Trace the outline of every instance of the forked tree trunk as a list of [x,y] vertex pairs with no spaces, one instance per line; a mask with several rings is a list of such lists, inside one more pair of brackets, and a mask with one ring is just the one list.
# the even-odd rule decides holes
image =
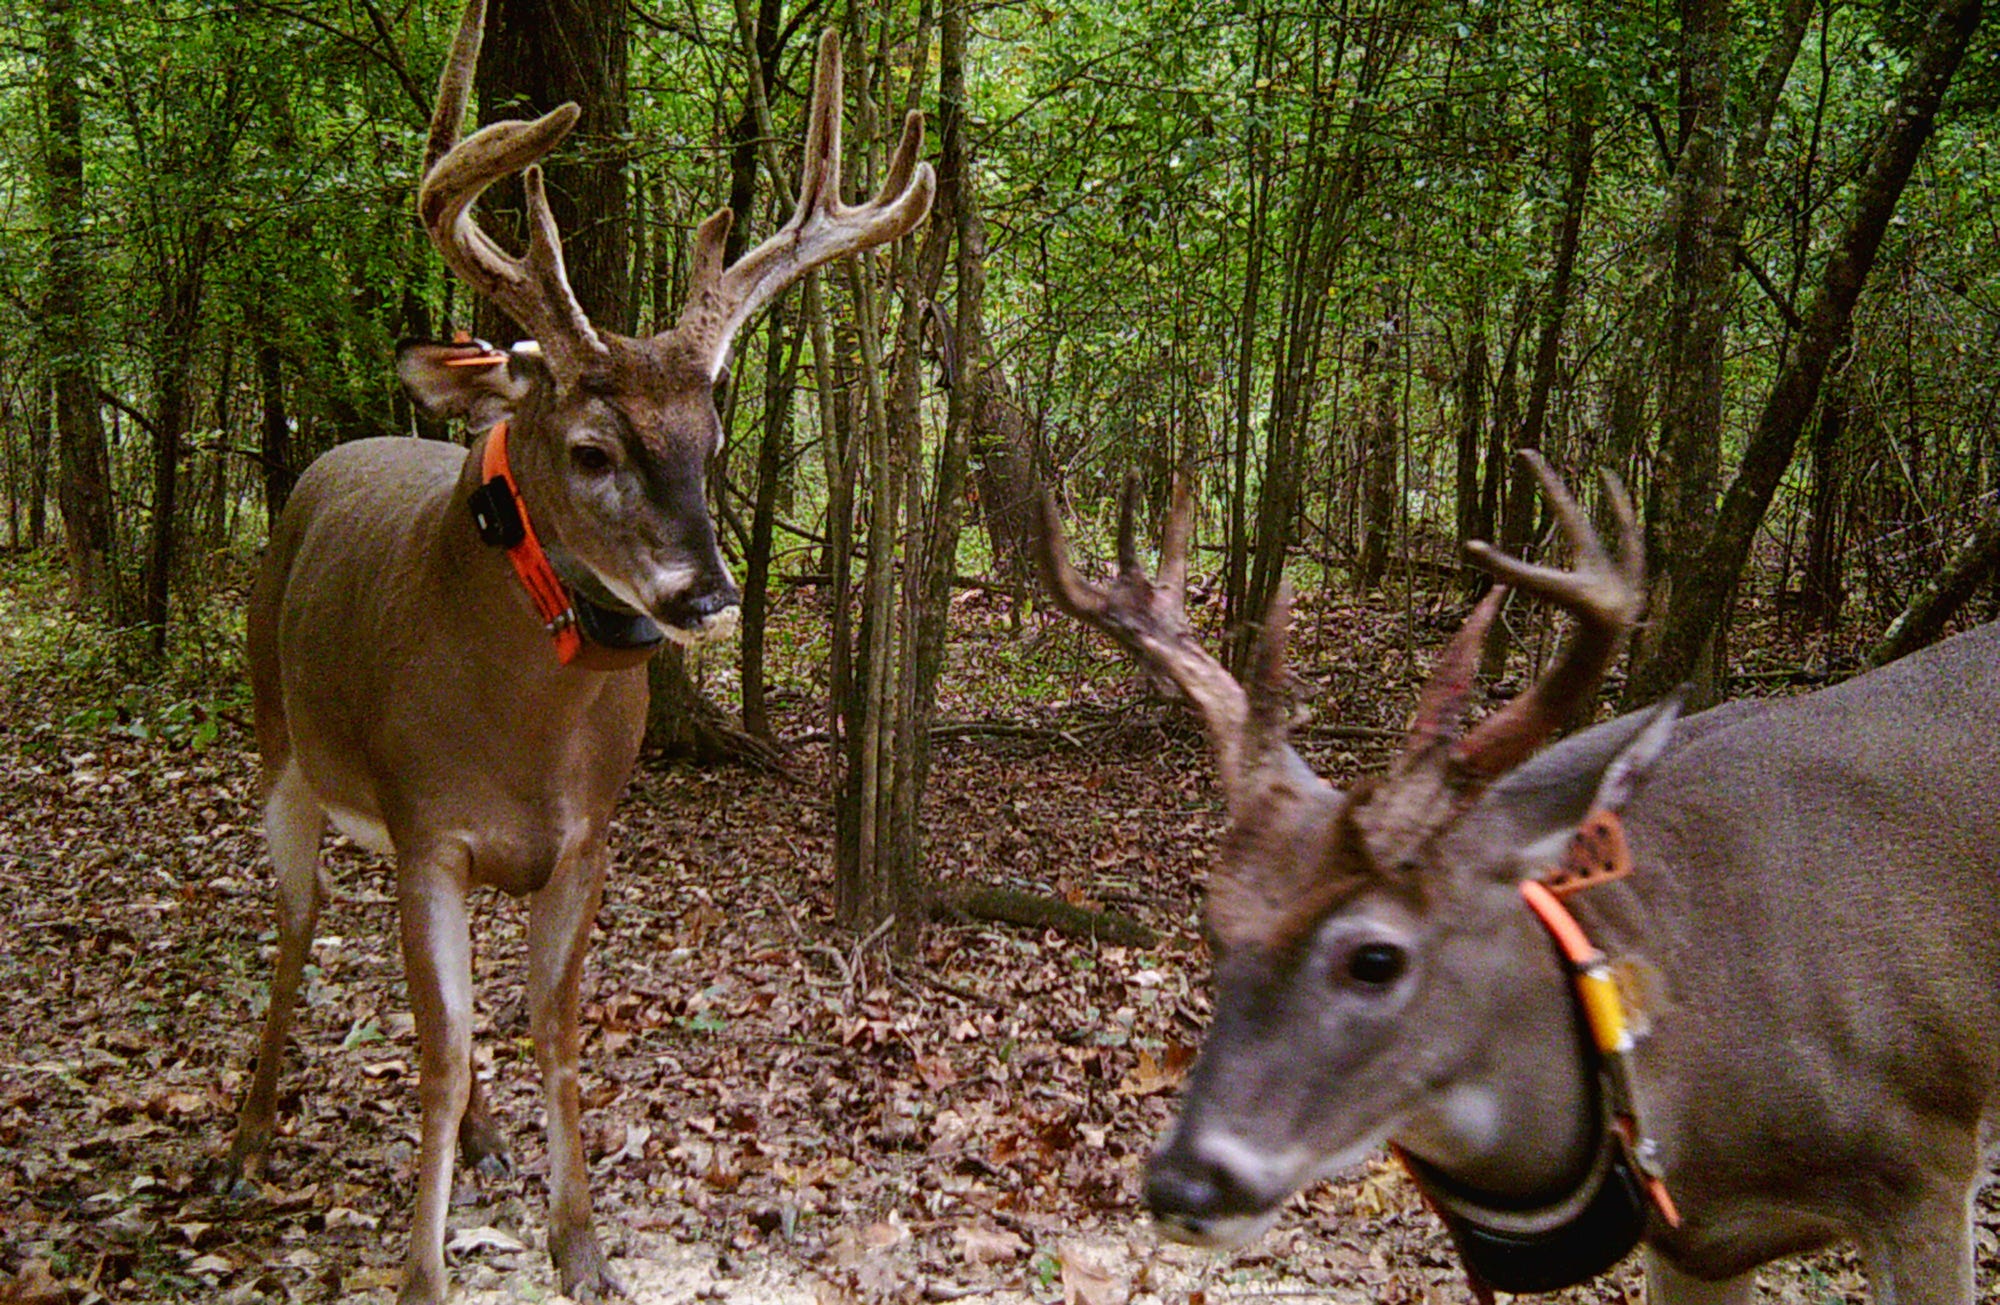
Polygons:
[[1792,357],[1778,375],[1749,438],[1739,471],[1724,494],[1713,528],[1659,621],[1661,631],[1657,644],[1635,668],[1625,691],[1627,705],[1656,700],[1689,675],[1707,637],[1720,621],[1759,525],[1790,462],[1797,440],[1816,405],[1828,366],[1847,339],[1853,308],[1871,270],[1885,232],[1982,13],[1980,0],[1947,0],[1934,8],[1858,186],[1854,207],[1827,264]]
[[[941,22],[938,199],[919,251],[898,251],[892,283],[900,301],[892,366],[886,379],[877,370],[872,286],[857,268],[854,297],[862,342],[861,390],[866,400],[870,509],[863,607],[847,716],[846,766],[836,798],[839,858],[836,868],[836,917],[847,927],[869,931],[894,918],[893,941],[900,950],[915,945],[929,901],[920,816],[928,776],[929,742],[959,531],[967,453],[967,426],[962,419],[949,420],[933,478],[924,474],[920,404],[923,304],[937,297],[962,173],[965,15],[953,2]],[[929,49],[930,7],[925,4],[910,49]],[[876,120],[876,101],[863,90],[860,119],[866,131]],[[910,87],[911,101],[928,68],[920,52]],[[951,409],[958,414],[968,397],[955,385]]]

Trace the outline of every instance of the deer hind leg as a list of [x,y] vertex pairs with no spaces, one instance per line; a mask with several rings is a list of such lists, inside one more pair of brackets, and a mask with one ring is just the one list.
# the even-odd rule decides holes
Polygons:
[[298,990],[323,902],[319,876],[321,838],[326,816],[295,761],[285,766],[266,801],[264,817],[266,839],[275,870],[277,910],[278,952],[253,1078],[245,1095],[223,1177],[225,1190],[254,1179],[261,1170],[274,1127],[277,1080],[284,1049],[296,1007]]
[[550,1202],[549,1245],[565,1295],[594,1300],[599,1293],[625,1294],[610,1270],[593,1228],[590,1192],[580,1131],[580,1106],[578,1014],[580,978],[588,935],[599,905],[605,874],[605,851],[601,834],[566,847],[550,881],[530,899],[528,938],[530,971],[528,987],[530,1022],[546,1096]]
[[1649,1246],[1644,1253],[1647,1290],[1646,1305],[1751,1305],[1756,1295],[1755,1275],[1751,1272],[1720,1281],[1701,1280],[1684,1273]]
[[470,866],[468,851],[460,844],[425,847],[404,858],[398,875],[401,945],[419,1043],[421,1134],[415,1208],[399,1305],[443,1305],[447,1290],[443,1251],[453,1174],[454,1148],[472,1091],[471,1052],[471,950],[466,895]]

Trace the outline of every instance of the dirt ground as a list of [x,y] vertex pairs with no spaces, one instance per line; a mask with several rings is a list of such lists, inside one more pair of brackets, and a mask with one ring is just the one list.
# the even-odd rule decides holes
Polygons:
[[[948,682],[947,718],[1008,721],[1009,732],[963,731],[939,744],[928,834],[933,865],[946,881],[1017,887],[1131,915],[1160,933],[1146,951],[969,921],[938,920],[907,959],[832,928],[825,747],[794,746],[789,780],[742,769],[645,765],[630,789],[613,836],[615,865],[586,974],[585,1124],[600,1229],[635,1302],[880,1300],[1199,1305],[1222,1301],[1451,1302],[1470,1300],[1439,1226],[1384,1161],[1298,1196],[1277,1229],[1247,1251],[1219,1257],[1161,1243],[1138,1214],[1138,1177],[1208,1013],[1198,891],[1220,822],[1199,742],[1103,651],[1052,626],[1019,641],[970,610]],[[165,741],[115,716],[78,722],[59,679],[17,676],[0,732],[0,1301],[392,1301],[406,1234],[416,1140],[415,1058],[384,864],[339,844],[328,859],[342,896],[328,907],[288,1065],[269,1180],[254,1200],[218,1198],[208,1185],[247,1072],[272,952],[271,909],[247,731],[226,706],[213,741]],[[461,1183],[450,1256],[463,1300],[502,1302],[559,1300],[543,1249],[540,1106],[522,1002],[522,910],[487,898],[477,911],[480,1068],[517,1159],[511,1180]],[[1299,663],[1349,733],[1308,738],[1313,761],[1338,780],[1363,772],[1395,727],[1448,620],[1330,605],[1302,613]],[[1851,1258],[1830,1255],[1766,1273],[1766,1299],[1808,1305],[1863,1299]],[[780,679],[786,733],[803,738],[821,723],[811,656]],[[1630,1270],[1554,1299],[1576,1305],[1639,1299]],[[1987,1190],[1980,1281],[2000,1285],[2000,1205]]]

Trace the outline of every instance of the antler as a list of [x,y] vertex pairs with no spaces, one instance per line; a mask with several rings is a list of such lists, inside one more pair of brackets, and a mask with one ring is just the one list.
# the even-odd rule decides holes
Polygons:
[[1149,579],[1138,559],[1134,528],[1140,488],[1137,476],[1128,476],[1121,499],[1117,573],[1107,585],[1084,582],[1070,564],[1056,506],[1045,490],[1041,499],[1042,531],[1037,544],[1044,583],[1066,613],[1114,638],[1142,665],[1171,679],[1200,713],[1216,756],[1220,785],[1233,811],[1249,793],[1249,773],[1265,745],[1283,734],[1284,641],[1290,614],[1290,593],[1282,587],[1272,606],[1256,659],[1258,673],[1250,692],[1198,642],[1187,620],[1184,603],[1188,547],[1192,523],[1191,496],[1185,483],[1177,482],[1163,536],[1157,579]]
[[[1521,456],[1533,470],[1578,558],[1572,571],[1526,563],[1476,541],[1466,546],[1474,563],[1503,581],[1487,594],[1441,658],[1425,690],[1408,740],[1382,783],[1364,797],[1354,814],[1379,862],[1392,862],[1447,822],[1494,779],[1522,762],[1589,699],[1633,628],[1644,602],[1643,554],[1634,508],[1617,476],[1604,472],[1606,496],[1619,527],[1618,556],[1612,559],[1575,500],[1539,453],[1525,449]],[[1579,629],[1541,679],[1459,739],[1473,678],[1488,629],[1506,596],[1508,584],[1556,603],[1576,615]]]
[[[426,170],[418,198],[421,219],[445,262],[470,287],[494,303],[535,339],[557,374],[574,377],[587,357],[606,353],[605,344],[588,319],[567,280],[558,228],[548,207],[541,171],[535,164],[567,135],[581,114],[578,106],[570,102],[531,122],[513,121],[491,124],[460,143],[458,137],[483,37],[485,0],[468,0],[439,88],[425,156]],[[480,228],[471,211],[476,200],[495,181],[520,171],[528,207],[530,241],[525,257],[508,255]]]
[[1633,505],[1620,480],[1608,470],[1602,474],[1607,500],[1618,527],[1618,557],[1609,557],[1588,519],[1540,453],[1525,449],[1520,456],[1531,466],[1577,557],[1572,571],[1531,564],[1503,555],[1481,541],[1466,546],[1473,562],[1505,583],[1555,603],[1577,617],[1579,628],[1554,665],[1533,686],[1482,722],[1453,750],[1453,761],[1469,774],[1491,779],[1523,761],[1550,734],[1563,726],[1592,695],[1637,622],[1645,601],[1643,548]]
[[723,247],[734,217],[728,207],[718,211],[698,227],[692,261],[689,297],[674,330],[685,331],[709,359],[711,375],[719,370],[733,335],[764,303],[811,269],[839,257],[897,239],[921,222],[930,209],[935,183],[932,167],[917,160],[923,137],[923,115],[911,111],[878,195],[865,205],[849,206],[840,201],[842,97],[841,51],[838,34],[830,29],[821,39],[811,104],[800,192],[795,211],[783,228],[725,269],[722,265]]

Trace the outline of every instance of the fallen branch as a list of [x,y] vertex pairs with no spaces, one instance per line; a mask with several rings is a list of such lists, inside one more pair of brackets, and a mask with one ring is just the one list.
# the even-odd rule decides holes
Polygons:
[[1128,916],[1114,912],[1078,907],[1055,898],[1010,889],[976,888],[941,897],[934,910],[945,917],[977,920],[1057,932],[1065,936],[1137,948],[1151,948],[1159,943],[1156,932]]

